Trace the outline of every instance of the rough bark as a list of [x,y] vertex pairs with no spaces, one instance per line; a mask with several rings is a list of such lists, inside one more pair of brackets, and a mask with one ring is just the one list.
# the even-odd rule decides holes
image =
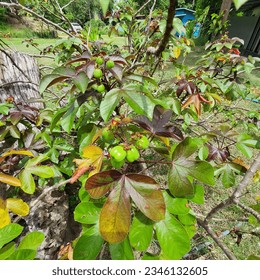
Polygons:
[[6,98],[11,96],[15,98],[15,102],[22,102],[34,106],[38,108],[43,108],[43,103],[39,102],[34,102],[32,101],[42,99],[38,89],[40,80],[39,70],[35,59],[28,55],[20,53],[7,50],[0,49],[0,102],[4,102]]

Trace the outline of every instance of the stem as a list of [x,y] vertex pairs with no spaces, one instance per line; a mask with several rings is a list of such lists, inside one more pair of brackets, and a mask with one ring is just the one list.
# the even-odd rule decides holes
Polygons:
[[236,258],[235,256],[224,243],[220,241],[218,237],[215,233],[207,224],[207,223],[202,220],[198,218],[197,219],[197,223],[208,233],[215,242],[221,249],[227,257],[231,260],[236,260]]

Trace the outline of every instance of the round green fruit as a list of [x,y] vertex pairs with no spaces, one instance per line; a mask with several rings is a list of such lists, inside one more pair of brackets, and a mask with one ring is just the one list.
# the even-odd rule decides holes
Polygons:
[[101,93],[105,91],[105,86],[102,84],[98,86],[97,89],[98,92]]
[[102,137],[105,142],[110,143],[111,143],[115,140],[114,135],[110,129],[109,131],[109,127],[108,129],[107,127],[103,129],[102,133]]
[[96,62],[98,65],[102,65],[104,61],[103,58],[99,57],[96,58]]
[[122,167],[125,163],[125,160],[123,160],[119,162],[117,161],[113,158],[111,158],[111,163],[114,168],[118,169]]
[[110,60],[109,59],[106,63],[106,67],[110,69],[114,67],[115,65],[114,61]]
[[149,141],[147,137],[145,136],[143,136],[136,141],[136,145],[138,149],[147,149],[149,146]]
[[140,156],[140,155],[136,147],[135,146],[131,146],[129,150],[127,150],[126,157],[126,158],[130,163],[136,161]]
[[102,77],[103,73],[101,69],[97,68],[96,68],[93,73],[93,76],[98,79]]
[[113,147],[110,151],[110,154],[112,158],[114,158],[115,161],[120,162],[124,160],[126,156],[127,153],[126,152],[122,146],[117,146]]

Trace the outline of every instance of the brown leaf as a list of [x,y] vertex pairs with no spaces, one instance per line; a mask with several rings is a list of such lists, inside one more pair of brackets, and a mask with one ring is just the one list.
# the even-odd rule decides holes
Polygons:
[[133,200],[137,206],[143,213],[145,215],[149,218],[154,221],[159,221],[164,219],[165,213],[165,206],[164,199],[162,193],[159,189],[159,186],[155,180],[150,177],[142,175],[136,174],[127,174],[125,181],[125,186],[128,192]]
[[134,119],[133,118],[133,122],[137,123],[139,126],[149,131],[153,134],[159,136],[176,138],[177,140],[181,140],[183,139],[183,135],[179,128],[177,127],[172,124],[168,123],[171,117],[173,112],[170,110],[165,110],[162,106],[158,105],[156,105],[154,109],[152,122],[147,117],[142,115]]

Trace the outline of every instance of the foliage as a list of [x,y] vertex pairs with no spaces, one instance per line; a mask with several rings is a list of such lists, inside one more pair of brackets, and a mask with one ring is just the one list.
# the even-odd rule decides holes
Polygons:
[[[74,259],[97,259],[103,248],[107,248],[112,259],[134,259],[138,254],[145,259],[180,259],[191,250],[191,239],[197,232],[197,217],[194,204],[203,205],[205,189],[236,188],[236,181],[243,178],[250,167],[237,156],[242,154],[250,160],[259,147],[258,126],[252,119],[258,117],[257,112],[245,111],[233,106],[233,101],[244,99],[252,92],[252,87],[242,74],[253,72],[257,58],[241,56],[237,44],[244,43],[238,38],[229,38],[225,35],[219,39],[206,45],[206,54],[192,67],[186,67],[184,58],[191,52],[193,42],[185,37],[184,29],[180,21],[174,20],[167,47],[157,57],[153,52],[167,29],[163,12],[156,10],[142,21],[136,19],[136,8],[127,6],[116,11],[109,19],[111,31],[115,31],[115,26],[120,26],[127,36],[128,44],[126,48],[113,48],[105,45],[89,44],[83,37],[63,39],[45,51],[54,53],[57,66],[53,71],[43,76],[39,89],[41,93],[49,91],[54,93],[55,107],[51,110],[47,108],[40,111],[30,106],[16,103],[11,97],[0,106],[0,135],[4,150],[0,158],[0,180],[4,195],[0,202],[1,226],[0,233],[7,257],[19,259],[26,253],[32,260],[35,256],[35,250],[43,238],[35,232],[23,238],[15,252],[15,244],[10,242],[21,233],[22,227],[11,222],[9,210],[20,216],[28,215],[29,205],[14,195],[32,194],[50,184],[57,188],[63,181],[81,186],[78,194],[80,201],[74,211],[74,220],[82,224],[82,234],[72,243]],[[159,181],[150,171],[154,165],[165,168],[163,179]],[[254,211],[259,212],[258,205],[252,205]],[[258,223],[251,218],[250,222],[253,226]],[[184,35],[177,39],[175,33]]]

